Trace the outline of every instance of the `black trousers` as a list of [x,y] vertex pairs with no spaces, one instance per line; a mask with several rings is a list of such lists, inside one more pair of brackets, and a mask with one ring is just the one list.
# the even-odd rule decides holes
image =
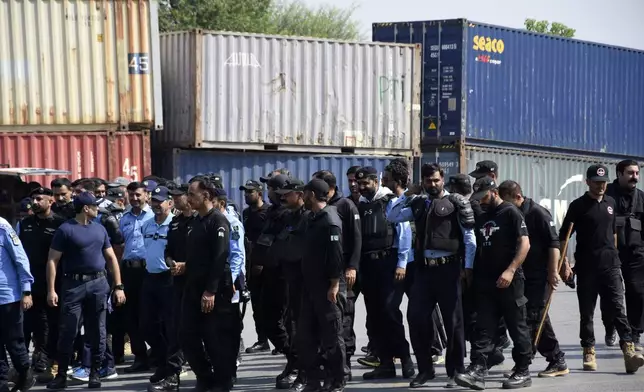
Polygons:
[[140,320],[141,311],[140,307],[141,301],[141,292],[144,278],[146,274],[145,266],[132,267],[128,265],[127,261],[123,261],[121,270],[122,281],[125,287],[126,302],[123,309],[126,319],[126,328],[130,341],[131,349],[137,361],[147,362],[148,358],[147,353],[147,348],[145,340],[141,333]]
[[25,344],[24,336],[23,313],[21,302],[17,301],[12,303],[0,305],[0,390],[9,390],[8,385],[8,376],[9,366],[6,352],[8,352],[13,365],[20,374],[24,374],[30,369],[30,364],[28,350]]
[[158,273],[147,273],[142,284],[140,309],[141,309],[140,321],[141,333],[152,349],[158,357],[160,366],[165,366],[164,371],[167,376],[180,373],[182,364],[175,356],[173,361],[170,360],[173,353],[171,347],[173,341],[176,335],[173,326],[175,316],[174,311],[174,297],[173,278],[170,271]]
[[[465,337],[467,341],[472,342],[476,340],[476,334],[477,332],[476,325],[477,305],[476,301],[477,293],[475,286],[467,287],[462,281],[463,291],[463,296],[462,300],[463,304],[463,310],[465,330]],[[493,341],[496,349],[500,351],[499,347],[507,337],[507,330],[504,319],[502,317],[497,324],[497,327]]]
[[297,263],[285,263],[283,269],[288,288],[288,303],[286,317],[286,327],[289,339],[289,352],[286,353],[287,359],[290,366],[299,367],[296,363],[297,361],[297,347],[296,343],[298,326],[302,302],[302,283],[303,279],[301,265],[298,261]]
[[44,366],[56,356],[56,349],[58,337],[59,309],[47,305],[47,294],[42,292],[32,292],[33,307],[24,313],[24,334],[26,347],[29,347],[33,336],[33,340],[35,351],[40,351],[40,360]]
[[400,307],[405,287],[403,282],[395,282],[395,271],[397,264],[397,255],[394,248],[390,255],[381,259],[371,259],[368,255],[364,255],[361,262],[362,276],[362,287],[367,313],[371,319],[371,327],[374,338],[372,342],[376,353],[380,357],[381,364],[390,365],[395,357],[404,359],[410,356],[410,348],[405,336],[403,317]]
[[[355,354],[357,348],[356,345],[356,337],[354,329],[355,323],[355,306],[360,294],[360,282],[358,276],[352,288],[347,290],[347,299],[343,317],[343,336],[345,344],[345,349],[347,368],[345,371],[349,371],[351,366],[350,358]],[[367,327],[367,334],[369,337],[369,330]]]
[[263,272],[256,275],[252,275],[248,282],[248,286],[251,296],[251,304],[253,312],[253,318],[259,343],[267,343],[268,339],[263,324],[262,310],[261,310],[264,275]]
[[[346,294],[341,291],[337,296],[337,303],[330,302],[327,298],[328,287],[320,286],[318,287],[304,287],[302,296],[298,335],[298,351],[300,355],[301,368],[306,372],[308,380],[321,381],[328,377],[334,381],[340,382],[344,378],[346,358],[342,323],[343,307],[346,302]],[[325,374],[319,373],[320,365],[324,366]],[[319,363],[321,359],[323,363]]]
[[[644,260],[640,260],[636,263],[626,258],[622,258],[622,273],[625,291],[626,314],[631,328],[634,341],[639,339],[641,334],[644,333]],[[616,330],[613,322],[608,315],[609,313],[610,301],[600,297],[600,308],[602,315],[602,320],[606,330],[607,334],[611,334]]]
[[286,317],[288,298],[288,286],[281,267],[264,267],[262,272],[263,278],[262,296],[261,303],[262,325],[268,338],[275,347],[277,349],[285,353],[289,352],[289,338],[286,327]]
[[170,330],[170,335],[168,339],[168,348],[170,355],[167,363],[172,363],[176,370],[177,366],[180,370],[186,362],[180,343],[180,323],[182,312],[182,301],[185,288],[185,276],[175,276],[173,282],[172,298],[173,310],[173,316],[169,326]]
[[184,354],[199,382],[210,387],[223,387],[229,384],[231,379],[236,373],[236,362],[238,354],[241,336],[241,328],[239,304],[230,303],[231,299],[218,295],[215,300],[215,309],[209,313],[202,313],[201,308],[201,298],[203,290],[187,281],[182,303],[181,343]]
[[[534,342],[545,307],[547,299],[548,288],[547,277],[545,273],[540,276],[532,276],[526,275],[525,288],[525,295],[528,300],[527,307],[527,320],[531,333],[531,341]],[[555,362],[564,357],[564,353],[560,349],[559,344],[552,326],[549,316],[546,316],[537,348],[533,348],[533,355],[538,351],[550,363]]]
[[585,348],[595,346],[594,326],[593,319],[598,295],[605,301],[605,308],[603,312],[607,320],[611,320],[617,331],[622,342],[632,342],[632,335],[630,326],[626,315],[626,311],[623,303],[624,299],[624,286],[622,282],[621,272],[619,267],[614,267],[607,270],[584,271],[577,269],[577,295],[579,304],[580,318],[580,334],[581,346]]
[[442,315],[447,335],[446,366],[447,375],[452,378],[457,372],[462,373],[464,369],[464,357],[466,352],[461,297],[462,293],[460,271],[461,267],[457,261],[448,264],[432,267],[421,265],[416,265],[415,278],[411,291],[407,315],[409,324],[411,341],[417,361],[419,372],[427,372],[433,370],[432,355],[430,348],[435,344],[435,328],[433,328],[433,314],[438,303]]
[[509,287],[502,289],[496,288],[495,281],[488,278],[482,278],[477,283],[475,275],[474,287],[476,291],[476,307],[477,311],[476,322],[476,340],[472,342],[471,357],[471,362],[487,367],[487,358],[495,351],[494,339],[498,332],[499,320],[503,317],[508,331],[514,344],[512,355],[517,370],[527,370],[531,362],[532,356],[532,343],[530,339],[530,331],[527,324],[527,312],[526,308],[527,300],[524,294],[524,277],[515,275]]

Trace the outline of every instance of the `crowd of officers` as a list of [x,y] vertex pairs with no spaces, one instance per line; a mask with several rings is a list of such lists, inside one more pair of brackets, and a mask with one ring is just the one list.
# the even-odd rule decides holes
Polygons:
[[[420,185],[410,185],[408,161],[394,158],[381,176],[373,167],[351,167],[347,173],[351,195],[342,195],[333,172],[321,170],[308,179],[295,179],[284,168],[241,186],[247,206],[242,212],[228,199],[217,174],[198,176],[185,185],[150,176],[142,182],[55,179],[48,189],[37,184],[23,205],[26,216],[15,229],[0,220],[2,247],[0,277],[0,334],[5,348],[0,348],[0,392],[8,390],[6,349],[15,368],[13,391],[26,391],[38,380],[52,390],[63,390],[70,378],[88,383],[89,388],[100,388],[101,380],[116,378],[115,364],[123,363],[127,336],[135,360],[125,373],[153,371],[148,391],[177,391],[186,364],[197,377],[196,391],[229,391],[234,387],[242,349],[241,330],[247,301],[251,302],[258,341],[244,350],[248,353],[268,351],[286,356],[286,366],[276,379],[276,388],[300,392],[340,392],[352,378],[351,359],[357,352],[354,329],[355,303],[362,292],[367,313],[366,328],[369,341],[357,363],[374,368],[362,376],[367,380],[396,378],[395,358],[400,359],[403,378],[411,379],[410,388],[424,387],[436,377],[435,365],[444,357],[448,386],[484,390],[487,371],[505,361],[503,350],[513,343],[512,356],[515,365],[502,386],[508,390],[532,385],[529,366],[537,351],[549,362],[539,377],[561,377],[570,373],[552,326],[544,312],[549,295],[562,281],[577,287],[584,370],[597,370],[593,318],[598,295],[608,344],[614,345],[618,334],[627,373],[635,373],[644,363],[639,337],[644,330],[644,246],[641,223],[644,218],[644,193],[637,189],[639,164],[628,159],[617,164],[615,181],[609,185],[608,168],[599,164],[587,168],[588,192],[571,203],[559,233],[549,212],[524,194],[518,181],[498,182],[499,168],[494,161],[480,161],[473,173],[446,178],[438,164],[423,164]],[[404,294],[409,298],[407,316],[416,364],[412,361],[400,307]],[[561,254],[572,232],[576,232],[575,268]],[[466,340],[471,344],[469,367],[465,367]],[[30,361],[27,348],[33,342],[34,352]]]

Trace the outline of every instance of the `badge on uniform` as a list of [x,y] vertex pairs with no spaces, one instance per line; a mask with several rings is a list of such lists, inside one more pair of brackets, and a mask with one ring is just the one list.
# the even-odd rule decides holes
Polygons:
[[233,231],[231,234],[232,239],[236,241],[240,239],[239,227],[237,226],[233,226]]
[[225,229],[226,228],[220,227],[217,229],[218,233],[218,237],[222,237],[223,239],[224,235]]
[[19,238],[15,232],[14,232],[10,234],[10,237],[14,246],[19,246],[21,243]]
[[339,235],[332,235],[331,234],[330,239],[332,242],[336,242],[339,241]]

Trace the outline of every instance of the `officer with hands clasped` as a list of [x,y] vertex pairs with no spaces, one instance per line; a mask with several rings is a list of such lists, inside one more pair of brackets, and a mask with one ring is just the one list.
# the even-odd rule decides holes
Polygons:
[[473,286],[477,300],[477,314],[475,339],[472,343],[471,362],[466,372],[456,376],[455,380],[458,385],[477,390],[485,389],[488,356],[494,352],[493,340],[498,327],[499,319],[503,317],[514,344],[512,354],[515,364],[514,370],[511,376],[503,382],[503,388],[512,389],[531,386],[529,367],[532,357],[532,345],[526,318],[526,306],[527,300],[524,295],[524,278],[521,266],[530,248],[527,228],[521,212],[513,205],[500,199],[496,181],[489,177],[483,177],[475,182],[471,199],[480,202],[485,213],[476,218],[475,232],[477,236],[477,247],[480,257],[475,261],[473,271]]
[[[301,364],[307,376],[307,382],[304,392],[343,392],[344,386],[345,348],[342,323],[343,308],[346,304],[346,282],[344,276],[344,266],[342,244],[342,222],[335,207],[327,205],[329,186],[322,179],[312,179],[304,189],[304,199],[306,206],[311,212],[307,227],[306,243],[302,266],[303,290],[297,338]],[[324,359],[325,374],[320,374],[320,367],[318,363],[318,349]],[[325,380],[326,390],[320,387],[321,380]]]
[[[607,167],[601,165],[592,165],[587,169],[586,178],[588,192],[570,204],[562,225],[559,236],[562,243],[565,241],[570,224],[574,223],[573,229],[576,233],[575,272],[577,276],[577,294],[580,312],[580,337],[583,350],[583,370],[596,370],[595,345],[593,318],[598,295],[610,305],[605,307],[607,318],[613,321],[619,335],[627,373],[635,373],[644,363],[644,356],[635,352],[631,328],[626,315],[624,304],[624,290],[620,268],[620,261],[617,249],[617,225],[615,213],[616,207],[615,200],[606,194],[607,183],[609,180]],[[570,265],[566,259],[563,274],[566,281],[571,273]]]
[[[527,320],[531,333],[532,342],[535,338],[545,309],[549,284],[553,289],[558,285],[559,279],[558,265],[560,258],[560,243],[555,224],[549,212],[543,207],[529,198],[524,197],[520,186],[516,181],[508,180],[499,185],[499,194],[501,198],[519,208],[525,219],[530,241],[530,249],[522,266],[525,277],[525,287],[524,292],[527,299]],[[564,357],[564,353],[560,348],[548,315],[546,315],[538,345],[533,350],[533,355],[538,350],[548,363],[547,369],[539,373],[539,377],[554,377],[570,374]]]

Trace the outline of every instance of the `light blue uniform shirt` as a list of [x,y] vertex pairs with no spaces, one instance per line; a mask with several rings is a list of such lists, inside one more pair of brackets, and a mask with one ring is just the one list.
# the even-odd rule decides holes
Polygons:
[[[414,261],[412,246],[412,233],[409,221],[392,222],[396,224],[396,235],[394,238],[394,242],[393,247],[398,249],[398,255],[397,268],[406,268],[407,264]],[[388,216],[393,207],[399,204],[404,204],[407,197],[403,195],[399,197],[394,197],[391,199],[386,207],[386,215]]]
[[159,225],[154,218],[148,220],[143,223],[142,232],[144,238],[145,250],[146,269],[150,273],[160,273],[170,270],[165,261],[165,251],[167,244],[167,237],[170,223],[174,216],[171,212],[166,219]]
[[225,215],[229,222],[231,227],[230,236],[230,251],[229,260],[233,283],[245,270],[245,249],[244,242],[245,234],[243,225],[235,212],[229,213],[231,212],[226,211]]
[[120,220],[119,225],[125,241],[125,245],[122,260],[146,260],[146,255],[145,246],[142,231],[143,224],[147,221],[154,218],[154,214],[149,206],[147,204],[138,216],[134,214],[132,210],[126,212]]
[[[474,260],[476,252],[476,239],[474,229],[464,229],[459,220],[459,226],[463,234],[463,238],[465,246],[465,268],[469,269],[473,268]],[[414,221],[414,217],[412,209],[407,203],[398,203],[387,213],[387,219],[393,223]],[[424,251],[424,257],[429,258],[446,257],[455,254],[447,251],[426,249]],[[447,191],[443,191],[445,196],[449,194]],[[431,203],[431,199],[428,199],[427,203]],[[417,241],[424,240],[419,238],[418,237]],[[427,208],[429,208],[429,204],[427,204]]]
[[35,281],[30,271],[29,261],[18,236],[7,220],[0,218],[0,305],[10,304],[21,300],[23,291],[31,291],[31,285]]

